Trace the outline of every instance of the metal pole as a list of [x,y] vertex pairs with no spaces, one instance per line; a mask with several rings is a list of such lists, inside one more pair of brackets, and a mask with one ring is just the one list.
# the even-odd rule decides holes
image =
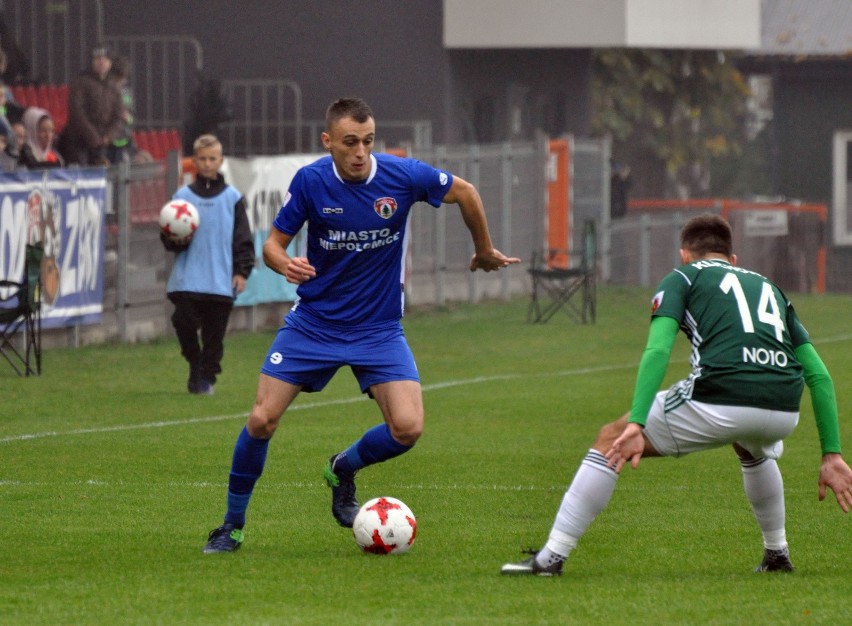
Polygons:
[[[443,203],[435,212],[435,303],[442,306],[446,303],[445,288],[446,256],[446,208]],[[436,167],[445,168],[445,148],[441,145],[436,151]]]
[[[509,251],[511,247],[511,223],[513,176],[512,144],[507,142],[503,146],[501,157],[502,190],[500,208],[501,212],[500,251]],[[508,300],[509,296],[509,281],[510,275],[509,271],[500,271],[501,289],[501,299]]]
[[129,296],[128,273],[130,236],[129,231],[129,198],[130,166],[129,162],[122,162],[117,165],[117,175],[115,183],[115,207],[118,223],[116,295],[116,312],[120,341],[125,344],[128,340],[128,318]]
[[651,221],[650,217],[647,213],[643,213],[640,218],[640,231],[639,235],[640,245],[639,259],[640,277],[640,282],[641,286],[646,287],[650,286],[650,259],[651,239],[650,235],[651,227]]

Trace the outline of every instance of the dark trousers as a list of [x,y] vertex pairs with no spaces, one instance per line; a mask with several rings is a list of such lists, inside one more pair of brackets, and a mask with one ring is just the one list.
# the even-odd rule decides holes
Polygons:
[[230,314],[233,307],[233,302],[195,298],[184,294],[170,294],[169,298],[176,306],[171,318],[179,342],[182,355],[190,365],[191,374],[211,383],[215,383],[217,375],[221,372],[221,362],[224,352],[223,342]]

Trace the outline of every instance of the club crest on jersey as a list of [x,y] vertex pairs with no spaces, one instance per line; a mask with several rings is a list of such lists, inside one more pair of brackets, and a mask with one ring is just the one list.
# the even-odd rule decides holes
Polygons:
[[653,297],[652,302],[651,310],[652,314],[659,308],[663,301],[664,295],[664,291],[660,291]]
[[383,197],[378,199],[374,203],[374,209],[377,214],[384,219],[388,219],[393,216],[397,209],[397,203],[395,199],[391,197]]

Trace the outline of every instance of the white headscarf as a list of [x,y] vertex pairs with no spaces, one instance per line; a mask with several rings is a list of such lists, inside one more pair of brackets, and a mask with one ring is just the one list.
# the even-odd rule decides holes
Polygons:
[[46,161],[46,152],[53,150],[52,144],[45,150],[38,144],[38,125],[43,117],[53,118],[47,110],[37,107],[28,107],[25,111],[23,117],[24,126],[26,130],[26,139],[37,161]]

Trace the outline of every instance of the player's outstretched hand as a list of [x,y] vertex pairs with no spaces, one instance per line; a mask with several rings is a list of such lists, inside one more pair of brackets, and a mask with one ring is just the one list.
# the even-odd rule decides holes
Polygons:
[[521,259],[514,257],[507,257],[496,249],[492,249],[489,254],[474,254],[471,260],[470,267],[470,271],[474,271],[481,269],[487,272],[495,271],[512,264],[520,263]]
[[823,455],[819,478],[819,501],[825,500],[827,487],[833,491],[839,505],[844,512],[848,513],[852,508],[852,471],[843,459],[840,454],[831,453]]
[[637,469],[644,449],[644,437],[642,432],[642,428],[639,424],[628,422],[624,430],[612,444],[609,450],[605,454],[609,465],[619,474],[624,464],[629,461],[633,469]]

